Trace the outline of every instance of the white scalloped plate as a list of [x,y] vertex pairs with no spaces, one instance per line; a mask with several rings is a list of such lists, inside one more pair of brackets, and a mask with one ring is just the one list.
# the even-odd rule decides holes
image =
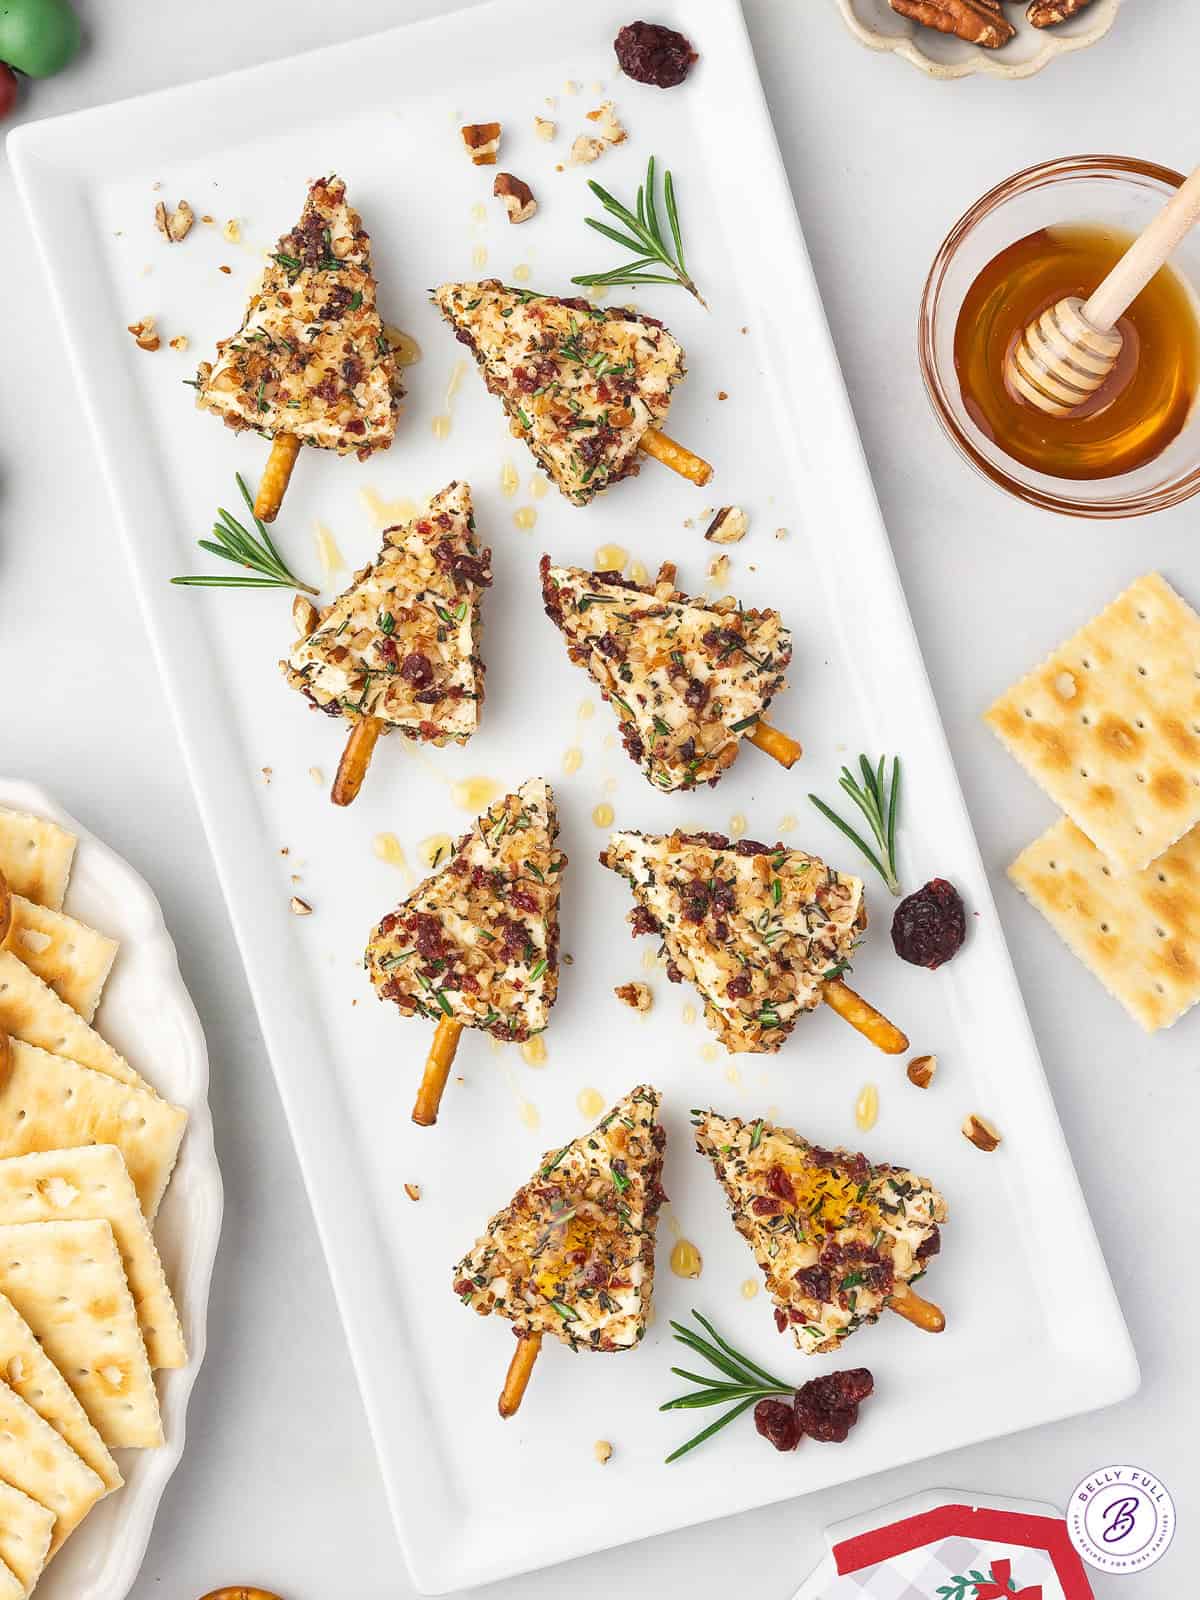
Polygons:
[[155,1236],[180,1312],[191,1359],[184,1369],[156,1374],[166,1442],[160,1450],[116,1451],[126,1486],[101,1502],[62,1549],[37,1587],[37,1600],[123,1600],[138,1574],[162,1494],[184,1451],[187,1403],[204,1355],[208,1297],[222,1214],[222,1189],[207,1098],[209,1075],[207,1050],[200,1022],[179,970],[175,948],[155,895],[134,869],[37,786],[0,777],[0,805],[52,819],[76,834],[79,841],[63,909],[121,941],[120,951],[95,1021],[100,1031],[140,1069],[158,1092],[189,1111],[189,1122],[179,1160],[155,1224]]
[[991,51],[918,24],[892,11],[887,0],[834,0],[850,31],[867,47],[899,55],[930,76],[942,80],[957,79],[979,73],[999,78],[1022,79],[1036,74],[1056,58],[1084,49],[1106,36],[1115,21],[1122,0],[1099,0],[1083,14],[1050,30],[1035,30],[1026,23],[1019,7],[1005,12],[1017,25],[1017,36],[1000,51]]

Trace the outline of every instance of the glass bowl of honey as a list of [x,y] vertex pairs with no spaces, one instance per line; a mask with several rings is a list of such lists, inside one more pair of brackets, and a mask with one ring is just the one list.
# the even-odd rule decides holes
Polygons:
[[1085,406],[1065,417],[1048,416],[1017,395],[1004,377],[1010,353],[1028,323],[1069,294],[1085,300],[1184,179],[1171,169],[1133,158],[1093,155],[1057,160],[1021,171],[986,194],[956,223],[938,253],[926,284],[920,312],[919,351],[924,381],[937,418],[966,459],[992,482],[1028,503],[1065,514],[1102,519],[1133,516],[1176,505],[1200,490],[1200,299],[1200,228],[1193,231],[1120,320],[1123,351],[1113,374]]

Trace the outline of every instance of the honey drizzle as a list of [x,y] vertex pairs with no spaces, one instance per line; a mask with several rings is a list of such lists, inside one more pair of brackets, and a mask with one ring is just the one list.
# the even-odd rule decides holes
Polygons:
[[1125,343],[1113,373],[1091,399],[1068,417],[1050,417],[1012,393],[1004,376],[1007,359],[1028,324],[1065,296],[1087,298],[1133,241],[1129,234],[1091,224],[1040,229],[1008,246],[985,266],[964,297],[955,332],[954,359],[964,407],[977,427],[1001,449],[1025,467],[1061,480],[1097,480],[1129,473],[1160,455],[1184,427],[1200,383],[1200,325],[1193,296],[1182,278],[1169,266],[1160,270],[1117,323]]

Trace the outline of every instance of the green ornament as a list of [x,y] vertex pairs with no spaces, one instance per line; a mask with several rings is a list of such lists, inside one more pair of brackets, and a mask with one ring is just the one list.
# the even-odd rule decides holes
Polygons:
[[80,29],[78,20],[67,0],[0,0],[0,61],[31,77],[44,78],[61,71],[75,56],[80,44]]

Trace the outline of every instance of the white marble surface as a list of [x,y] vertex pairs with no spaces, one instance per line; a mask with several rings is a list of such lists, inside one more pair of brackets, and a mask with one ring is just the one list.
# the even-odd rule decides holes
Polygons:
[[[1086,527],[1015,506],[966,471],[934,428],[913,358],[916,304],[929,261],[948,224],[983,190],[1015,168],[1052,156],[1093,150],[1142,154],[1186,169],[1197,157],[1194,75],[1200,18],[1169,0],[1130,0],[1108,41],[1028,82],[938,85],[855,44],[825,0],[745,0],[760,67],[910,603],[1064,1124],[1143,1366],[1142,1392],[1123,1407],[496,1587],[497,1597],[694,1592],[787,1596],[816,1561],[824,1524],[922,1487],[951,1484],[1060,1502],[1086,1471],[1112,1460],[1133,1460],[1160,1474],[1175,1493],[1182,1524],[1169,1557],[1145,1577],[1096,1580],[1097,1594],[1147,1600],[1190,1593],[1200,1561],[1200,1465],[1194,1325],[1200,1306],[1188,1211],[1200,1108],[1200,1014],[1148,1041],[1066,955],[1003,881],[1004,864],[1049,819],[1049,808],[978,721],[990,696],[1138,573],[1154,565],[1200,600],[1195,506],[1141,522]],[[396,1546],[321,1254],[174,735],[139,620],[43,286],[5,166],[0,172],[0,289],[6,352],[0,375],[0,681],[6,684],[0,766],[46,785],[156,885],[210,1039],[215,1121],[227,1192],[226,1227],[211,1306],[209,1356],[192,1404],[189,1451],[164,1501],[135,1598],[198,1596],[219,1583],[260,1583],[293,1600],[394,1600],[412,1593]],[[73,70],[27,95],[21,114],[45,116],[238,67],[438,10],[432,0],[358,0],[352,8],[307,0],[205,0],[204,5],[78,0],[90,40]],[[694,39],[704,48],[704,0],[694,0]],[[1021,1315],[995,1285],[996,1316]]]

